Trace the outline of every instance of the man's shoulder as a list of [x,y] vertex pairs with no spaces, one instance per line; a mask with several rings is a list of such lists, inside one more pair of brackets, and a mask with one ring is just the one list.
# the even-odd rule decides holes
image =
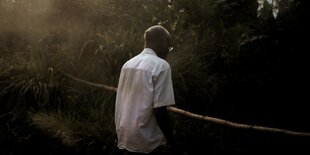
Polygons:
[[170,69],[170,67],[169,63],[165,60],[159,57],[155,56],[151,56],[151,58],[150,58],[146,61],[152,64],[154,68],[161,70],[165,70]]
[[123,66],[123,68],[132,68],[148,70],[152,71],[157,70],[157,71],[170,69],[170,67],[169,63],[165,60],[155,55],[149,54],[141,54],[141,53],[128,60]]
[[160,67],[165,70],[166,69],[170,69],[170,64],[164,59],[157,57],[157,62]]
[[131,58],[124,63],[123,67],[128,65],[129,64],[135,63],[139,57],[140,54],[137,55]]

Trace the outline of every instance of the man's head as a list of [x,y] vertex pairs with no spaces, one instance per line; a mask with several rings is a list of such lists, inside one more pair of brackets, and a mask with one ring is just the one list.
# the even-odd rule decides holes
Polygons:
[[171,47],[171,36],[169,32],[162,26],[158,25],[156,25],[147,29],[144,34],[145,45],[145,48],[150,48],[154,50],[158,56],[164,59],[165,59]]

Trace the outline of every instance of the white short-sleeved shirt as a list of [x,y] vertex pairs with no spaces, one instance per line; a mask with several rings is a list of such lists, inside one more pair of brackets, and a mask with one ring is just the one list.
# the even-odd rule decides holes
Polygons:
[[128,61],[124,64],[121,71],[118,85],[118,89],[116,97],[115,114],[115,119],[116,131],[118,139],[118,147],[133,152],[149,153],[157,147],[166,143],[166,139],[158,125],[152,109],[154,108],[171,105],[175,104],[173,88],[171,76],[171,70],[169,64],[163,59],[159,58],[153,50],[149,48],[145,48],[141,53]]

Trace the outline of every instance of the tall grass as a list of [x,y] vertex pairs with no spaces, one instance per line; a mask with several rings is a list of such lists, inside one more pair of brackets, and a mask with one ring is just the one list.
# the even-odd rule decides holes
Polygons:
[[[46,15],[46,19],[56,20],[61,24],[46,22],[54,26],[49,28],[47,24],[42,24],[42,30],[38,30],[36,37],[39,41],[32,40],[24,45],[19,45],[19,53],[11,49],[12,54],[2,60],[6,64],[1,75],[1,96],[6,99],[13,94],[16,98],[6,100],[5,106],[22,111],[30,125],[42,130],[52,137],[59,139],[66,146],[86,154],[87,150],[94,148],[93,152],[109,152],[113,151],[115,135],[113,114],[114,110],[114,94],[78,83],[74,81],[70,81],[56,71],[60,69],[85,80],[116,86],[120,69],[123,63],[143,50],[143,31],[148,27],[159,23],[168,28],[174,38],[175,52],[169,55],[168,60],[172,67],[177,106],[203,114],[209,112],[217,113],[212,106],[215,96],[222,85],[218,75],[210,71],[212,67],[205,67],[211,64],[218,65],[218,59],[213,59],[216,55],[221,59],[221,54],[213,54],[221,51],[223,34],[219,32],[225,28],[215,26],[222,25],[221,21],[212,25],[211,19],[215,19],[217,5],[208,1],[197,4],[186,0],[175,2],[170,7],[166,1],[149,1],[139,0],[137,1],[107,1],[101,4],[97,1],[92,1],[100,6],[94,5],[85,1],[61,3],[55,0],[50,11]],[[177,133],[180,144],[187,143],[186,139],[190,141],[198,137],[197,142],[201,140],[198,135],[193,134],[191,128],[183,128],[184,122],[197,127],[197,134],[207,132],[215,127],[207,125],[200,125],[186,121],[179,117],[173,117]],[[217,136],[206,134],[206,138],[217,139],[219,144],[223,141]],[[187,150],[192,151],[195,146],[188,146]],[[204,146],[203,141],[201,144],[196,146]],[[73,7],[81,11],[75,11]],[[84,3],[89,5],[79,5]],[[32,28],[30,32],[35,32]],[[224,132],[216,132],[220,134]]]
[[61,140],[62,144],[68,147],[74,148],[78,152],[85,154],[89,154],[89,151],[93,151],[99,153],[111,153],[114,148],[114,144],[115,136],[113,118],[113,106],[111,103],[103,102],[109,98],[108,94],[104,99],[102,97],[98,97],[99,93],[104,93],[101,91],[97,92],[97,96],[93,96],[94,99],[101,98],[97,101],[90,101],[86,103],[78,103],[80,104],[84,104],[86,105],[72,106],[66,110],[61,109],[57,112],[51,112],[49,111],[33,113],[31,115],[31,120],[32,124],[43,130],[53,137]]
[[[261,48],[267,51],[253,50],[252,44],[265,47],[265,40],[260,40],[252,28],[256,20],[256,0],[246,1],[212,1],[208,0],[194,2],[190,0],[170,1],[148,1],[142,0],[128,1],[118,0],[88,1],[84,0],[70,1],[50,0],[45,3],[41,1],[15,1],[1,1],[0,20],[0,112],[1,144],[8,140],[15,144],[11,147],[2,148],[7,155],[22,152],[24,143],[52,145],[48,141],[52,138],[60,140],[52,143],[58,148],[63,147],[71,149],[78,154],[111,154],[115,151],[114,110],[115,93],[101,90],[68,79],[57,71],[60,70],[88,81],[110,85],[116,87],[120,70],[123,63],[143,50],[143,31],[151,25],[162,24],[172,33],[175,50],[168,56],[167,60],[171,65],[177,107],[203,114],[240,121],[245,120],[258,120],[266,121],[253,114],[245,115],[251,113],[251,106],[268,109],[267,102],[262,107],[256,99],[261,96],[255,94],[265,90],[269,79],[275,78],[259,69],[261,65],[265,65],[264,69],[278,65],[277,56],[268,48]],[[250,138],[257,133],[240,131],[190,119],[171,114],[174,132],[177,140],[182,149],[190,154],[198,154],[201,150],[211,154],[229,153],[250,154],[257,148],[248,148],[248,142],[254,146],[270,147],[272,145],[264,140],[268,135],[262,134],[253,138],[256,143]],[[35,136],[41,136],[44,141],[36,140]],[[30,130],[41,131],[38,135]],[[268,122],[272,122],[273,118],[268,116]],[[39,5],[40,9],[31,12]]]

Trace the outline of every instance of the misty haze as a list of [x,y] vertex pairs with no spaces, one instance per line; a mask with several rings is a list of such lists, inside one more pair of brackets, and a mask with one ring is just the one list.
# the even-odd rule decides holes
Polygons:
[[122,65],[128,60],[141,52],[144,44],[143,34],[148,27],[159,24],[167,28],[172,37],[173,52],[168,53],[167,61],[171,67],[175,99],[176,103],[175,108],[187,111],[202,116],[208,116],[240,124],[253,125],[271,128],[273,130],[257,130],[254,126],[231,125],[217,121],[210,121],[189,115],[184,112],[169,111],[173,132],[178,146],[185,155],[208,154],[212,155],[221,154],[259,154],[276,153],[309,154],[310,137],[308,99],[309,78],[308,71],[309,62],[306,55],[308,33],[310,27],[306,24],[309,7],[306,0],[184,0],[10,0],[0,0],[0,155],[31,154],[48,154],[52,155],[71,154],[79,155],[118,154],[114,121],[115,93]]

